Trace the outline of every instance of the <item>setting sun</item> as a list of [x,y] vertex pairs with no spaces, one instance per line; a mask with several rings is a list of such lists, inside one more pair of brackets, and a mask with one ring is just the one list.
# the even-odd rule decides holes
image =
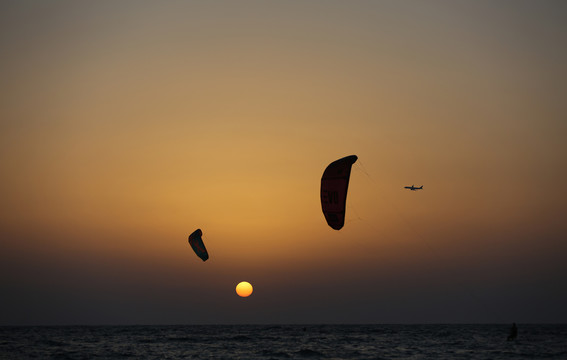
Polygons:
[[236,287],[236,293],[241,297],[247,297],[251,295],[253,291],[253,287],[252,286],[249,282],[243,281],[244,282],[240,282]]

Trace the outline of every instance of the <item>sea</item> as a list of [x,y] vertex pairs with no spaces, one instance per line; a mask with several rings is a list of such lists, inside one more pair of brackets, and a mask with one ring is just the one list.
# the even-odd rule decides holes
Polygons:
[[0,327],[0,359],[333,359],[402,359],[406,360],[429,359],[567,359],[567,325],[556,325],[518,324],[518,335],[515,340],[507,341],[510,325],[475,325],[211,325],[137,326],[66,326]]

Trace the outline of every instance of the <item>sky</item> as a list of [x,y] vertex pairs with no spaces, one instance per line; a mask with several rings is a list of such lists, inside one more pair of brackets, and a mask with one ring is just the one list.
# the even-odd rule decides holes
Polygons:
[[[567,323],[567,100],[567,4],[563,1],[317,1],[124,1],[1,1],[0,6],[0,286],[0,325],[145,324],[409,323]],[[326,224],[320,204],[320,178],[328,163],[355,153],[358,157],[350,177],[345,226],[337,232]],[[210,258],[204,263],[192,252],[186,237],[200,227]],[[241,281],[250,281],[255,290],[249,298],[237,297],[234,286]],[[414,184],[425,188],[414,192],[402,187]]]

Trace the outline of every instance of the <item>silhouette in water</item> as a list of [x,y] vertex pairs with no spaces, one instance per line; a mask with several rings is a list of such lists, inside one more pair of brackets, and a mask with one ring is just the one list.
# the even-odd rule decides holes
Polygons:
[[508,341],[515,340],[517,336],[518,330],[516,324],[517,323],[513,323],[512,327],[510,329],[510,333],[507,339]]

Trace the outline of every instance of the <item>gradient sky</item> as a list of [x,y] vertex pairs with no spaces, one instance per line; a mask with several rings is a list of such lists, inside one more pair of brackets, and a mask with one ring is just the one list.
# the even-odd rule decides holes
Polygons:
[[[0,290],[0,325],[57,324],[384,323],[484,323],[567,322],[567,46],[567,1],[19,1],[0,3]],[[321,211],[319,192],[321,173],[330,162],[353,153],[360,157],[351,174],[345,227],[338,232],[327,226]],[[200,227],[211,258],[203,263],[190,249],[186,236]],[[240,299],[233,290],[240,280],[254,284],[254,294]],[[402,189],[412,184],[425,186],[419,193]]]

